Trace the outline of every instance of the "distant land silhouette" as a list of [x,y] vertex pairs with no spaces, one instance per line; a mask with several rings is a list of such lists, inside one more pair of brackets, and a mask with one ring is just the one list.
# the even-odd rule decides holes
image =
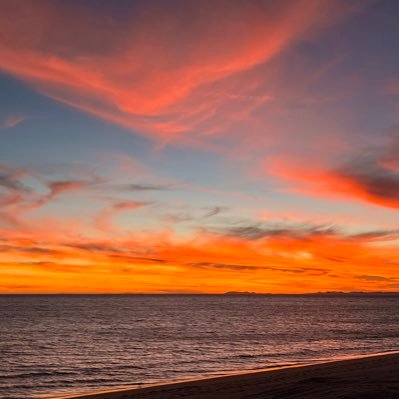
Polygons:
[[283,295],[294,296],[329,296],[327,295],[336,296],[362,296],[366,295],[387,296],[399,296],[399,292],[393,291],[389,292],[379,291],[355,291],[351,292],[339,291],[330,291],[310,293],[261,293],[245,291],[228,291],[222,295],[235,296],[245,295],[274,296],[279,296]]

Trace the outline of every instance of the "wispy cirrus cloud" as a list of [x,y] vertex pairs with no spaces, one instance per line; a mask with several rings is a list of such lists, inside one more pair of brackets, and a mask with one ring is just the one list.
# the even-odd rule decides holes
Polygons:
[[247,240],[255,240],[267,238],[282,238],[286,237],[300,239],[306,239],[313,236],[322,235],[328,236],[329,235],[337,235],[338,233],[334,227],[326,225],[321,225],[297,224],[291,227],[290,226],[278,225],[265,223],[261,224],[259,223],[250,225],[251,224],[229,227],[221,230],[221,233],[229,236],[236,237]]
[[204,217],[206,218],[215,216],[228,209],[226,207],[216,206],[211,208],[210,208],[208,212],[202,217]]
[[[113,5],[106,2],[95,10],[71,2],[18,0],[0,3],[1,19],[0,37],[6,38],[0,44],[0,69],[26,82],[44,94],[97,116],[165,141],[181,136],[193,145],[195,138],[186,136],[190,131],[217,132],[221,123],[230,115],[246,119],[254,108],[272,99],[271,95],[257,92],[259,77],[238,86],[234,82],[224,80],[247,71],[276,57],[291,45],[329,25],[338,18],[356,9],[352,3],[327,0],[287,0],[276,3],[253,0],[244,3],[239,1],[204,1],[199,8],[194,1],[176,1],[165,3],[138,2],[124,10],[124,18],[116,18]],[[24,25],[10,23],[18,19],[26,21]]]
[[49,203],[57,199],[64,194],[69,193],[78,193],[87,192],[106,181],[105,179],[96,176],[91,173],[84,179],[49,180],[46,176],[28,168],[15,167],[4,165],[0,165],[0,204],[2,208],[0,212],[0,218],[8,224],[15,225],[23,224],[23,214],[43,207]]
[[26,120],[26,117],[21,115],[13,115],[6,118],[1,121],[1,126],[5,129],[9,129],[14,127],[18,125]]
[[157,184],[159,185],[153,184],[133,183],[125,185],[121,188],[128,190],[127,191],[137,192],[158,191],[162,191],[170,189],[170,185],[165,185]]

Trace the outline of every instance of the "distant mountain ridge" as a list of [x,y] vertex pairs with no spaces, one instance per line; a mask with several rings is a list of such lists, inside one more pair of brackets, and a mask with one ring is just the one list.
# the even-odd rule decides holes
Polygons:
[[367,295],[380,296],[399,296],[399,292],[395,291],[386,292],[384,291],[355,291],[351,292],[337,291],[330,291],[310,293],[261,293],[245,291],[228,291],[221,295],[227,295],[232,296],[236,295],[238,296],[243,295],[278,296],[282,295],[295,296],[329,296],[327,295],[336,296],[363,296]]

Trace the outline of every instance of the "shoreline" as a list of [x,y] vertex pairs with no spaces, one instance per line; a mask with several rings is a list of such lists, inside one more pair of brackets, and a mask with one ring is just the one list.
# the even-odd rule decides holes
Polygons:
[[[154,399],[162,398],[167,399],[184,398],[191,399],[210,398],[208,399],[224,398],[228,399],[261,398],[266,394],[272,395],[277,393],[279,398],[335,398],[345,392],[345,398],[368,398],[373,399],[382,398],[386,399],[395,398],[399,399],[399,350],[380,353],[344,357],[337,359],[279,367],[274,367],[251,370],[244,370],[221,375],[200,377],[199,378],[166,382],[153,384],[144,384],[139,387],[128,387],[63,396],[52,396],[47,399],[137,399],[141,398]],[[363,390],[365,395],[358,396]],[[308,386],[304,392],[304,385]]]

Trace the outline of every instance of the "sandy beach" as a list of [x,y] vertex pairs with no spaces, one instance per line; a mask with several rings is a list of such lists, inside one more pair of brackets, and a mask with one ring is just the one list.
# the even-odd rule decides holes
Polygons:
[[67,397],[78,399],[175,399],[179,398],[194,399],[287,399],[291,398],[300,399],[338,399],[399,399],[399,354],[393,353],[317,364],[311,365],[245,373],[152,386],[138,389],[128,389],[94,393]]

